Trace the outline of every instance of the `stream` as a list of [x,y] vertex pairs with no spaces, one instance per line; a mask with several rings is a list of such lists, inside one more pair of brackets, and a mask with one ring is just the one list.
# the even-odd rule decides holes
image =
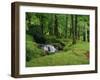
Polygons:
[[42,44],[41,48],[46,52],[53,53],[57,51],[57,50],[53,45],[49,44]]

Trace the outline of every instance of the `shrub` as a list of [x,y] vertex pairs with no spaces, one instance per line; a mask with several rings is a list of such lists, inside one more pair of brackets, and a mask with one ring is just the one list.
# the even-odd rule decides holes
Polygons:
[[72,43],[70,42],[68,42],[68,45],[67,43],[63,49],[64,51],[68,51],[68,50],[72,49]]
[[31,27],[30,27],[28,32],[27,33],[31,35],[34,39],[35,42],[43,44],[44,42],[45,44],[45,39],[43,33],[41,29],[41,26],[37,25],[31,25]]
[[43,35],[38,33],[37,33],[33,35],[35,42],[42,44],[45,44],[45,40],[46,41]]
[[66,45],[63,50],[66,51],[67,51],[71,48]]
[[56,36],[48,36],[50,37],[46,36],[46,42],[47,44],[51,44],[55,46],[58,50],[63,50],[64,46],[65,46],[64,41],[60,39],[55,37]]
[[30,35],[26,34],[26,41],[33,41],[33,37]]
[[45,36],[46,40],[46,43],[54,43],[58,42],[57,38],[54,36]]
[[43,50],[38,48],[37,43],[31,41],[27,41],[26,44],[26,61],[30,61],[32,58],[36,58],[42,56],[44,52]]
[[64,46],[63,46],[59,43],[54,43],[52,44],[56,47],[55,48],[59,50],[63,50]]
[[50,37],[46,36],[45,35],[46,43],[61,43],[59,44],[64,45],[63,42],[64,41],[60,39],[55,36],[48,36]]

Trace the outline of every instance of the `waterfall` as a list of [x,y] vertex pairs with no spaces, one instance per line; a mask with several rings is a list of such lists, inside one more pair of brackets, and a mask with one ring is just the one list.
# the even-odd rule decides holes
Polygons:
[[53,45],[47,44],[49,45],[44,45],[43,48],[44,51],[49,52],[56,52],[57,50]]

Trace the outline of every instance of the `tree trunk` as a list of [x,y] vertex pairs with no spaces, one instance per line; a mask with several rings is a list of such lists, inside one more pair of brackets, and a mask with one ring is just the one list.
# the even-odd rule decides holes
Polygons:
[[77,41],[78,37],[78,32],[77,27],[78,29],[77,24],[78,21],[77,20],[77,15],[75,15],[75,38]]
[[55,15],[55,21],[54,30],[54,34],[57,38],[59,34],[58,33],[58,24],[57,15]]
[[86,41],[86,34],[85,25],[83,28],[83,41]]
[[80,27],[78,25],[77,37],[78,40],[80,40]]
[[66,20],[65,24],[66,22],[65,31],[65,38],[69,37],[68,36],[68,16],[66,14]]
[[87,40],[89,43],[89,30],[87,28]]
[[72,38],[72,15],[70,15],[70,30],[69,28],[70,33],[69,31],[70,35],[69,33],[69,38]]
[[76,20],[75,22],[75,15],[73,15],[71,16],[72,22],[72,37],[73,39],[72,44],[75,44],[76,43],[75,32],[75,26],[76,28],[75,24]]
[[40,20],[41,32],[43,35],[43,28],[44,30],[43,21],[43,16],[41,14],[40,19]]
[[52,14],[53,15],[49,15],[51,16],[50,19],[48,26],[49,26],[49,35],[54,35],[54,15]]

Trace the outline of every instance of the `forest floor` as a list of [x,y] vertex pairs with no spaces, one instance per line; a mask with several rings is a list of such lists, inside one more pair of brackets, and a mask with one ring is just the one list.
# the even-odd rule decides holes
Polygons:
[[89,64],[89,43],[87,42],[80,42],[82,43],[78,43],[74,45],[72,45],[68,51],[59,51],[53,54],[48,55],[37,58],[35,58],[28,62],[26,62],[26,67],[30,67],[41,66],[51,66],[66,65],[76,65],[85,64]]

